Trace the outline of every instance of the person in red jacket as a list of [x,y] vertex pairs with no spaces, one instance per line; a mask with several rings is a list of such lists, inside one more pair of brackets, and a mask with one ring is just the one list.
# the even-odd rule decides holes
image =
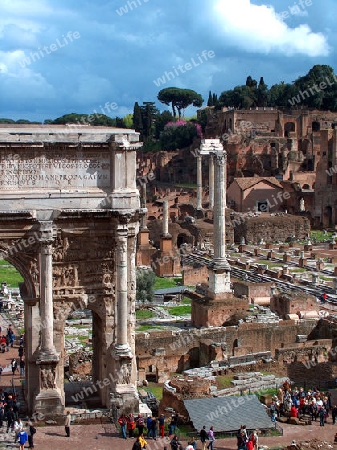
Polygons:
[[298,411],[295,405],[292,405],[290,412],[290,417],[298,417]]

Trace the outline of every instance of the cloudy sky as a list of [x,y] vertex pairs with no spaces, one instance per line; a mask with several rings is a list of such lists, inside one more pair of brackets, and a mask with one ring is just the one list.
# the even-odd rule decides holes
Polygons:
[[[262,75],[269,86],[281,81],[290,82],[303,75],[315,64],[329,64],[337,73],[336,40],[337,0],[110,0],[0,0],[0,117],[36,120],[53,119],[69,112],[83,113],[104,112],[111,117],[122,116],[132,111],[134,102],[155,101],[159,90],[171,86],[193,89],[207,98],[209,90],[218,93],[244,83],[248,74],[257,79]],[[166,106],[157,103],[162,111]]]

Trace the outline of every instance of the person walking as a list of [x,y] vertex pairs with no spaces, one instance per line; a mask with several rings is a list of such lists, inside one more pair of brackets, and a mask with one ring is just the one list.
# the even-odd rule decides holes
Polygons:
[[23,378],[24,377],[25,367],[25,362],[23,358],[21,358],[19,363],[20,373],[20,378]]
[[208,437],[207,431],[206,430],[206,426],[202,426],[204,427],[200,430],[200,439],[202,447],[201,446],[202,450],[205,450],[206,448],[206,441]]
[[13,377],[17,369],[17,361],[14,357],[11,362],[11,366]]
[[212,450],[214,450],[214,440],[215,442],[214,430],[213,426],[211,426],[208,432],[209,445],[208,443],[207,448],[207,449]]
[[163,438],[164,438],[165,434],[165,418],[164,414],[161,414],[158,420],[159,424],[160,437]]
[[138,434],[140,437],[143,433],[144,429],[144,418],[141,413],[140,413],[137,419],[136,418],[136,422],[138,430]]
[[18,438],[20,446],[19,447],[20,450],[24,450],[25,444],[27,442],[28,438],[27,432],[24,429],[20,431],[19,434]]
[[29,447],[27,448],[31,449],[34,448],[34,441],[33,443],[34,436],[35,432],[36,434],[36,429],[32,424],[32,422],[28,422],[26,425],[26,426],[28,430],[28,439]]
[[320,427],[324,426],[326,410],[325,409],[322,405],[319,412],[320,423]]
[[15,413],[14,415],[13,409],[14,408],[10,407],[7,413],[7,433],[8,433],[10,428],[13,429],[14,425],[15,417]]
[[333,424],[335,424],[337,415],[337,407],[335,404],[332,409],[332,418]]
[[118,422],[121,427],[122,438],[127,439],[126,431],[127,429],[127,420],[125,415],[123,413],[118,420]]
[[67,411],[67,414],[65,418],[65,427],[66,437],[70,437],[70,430],[71,418],[70,411]]
[[129,438],[133,438],[134,436],[134,431],[136,427],[136,424],[135,419],[132,413],[131,412],[127,418],[127,427],[129,435]]

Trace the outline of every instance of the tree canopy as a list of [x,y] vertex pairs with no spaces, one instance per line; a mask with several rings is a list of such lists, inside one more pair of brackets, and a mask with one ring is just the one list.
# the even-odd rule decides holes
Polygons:
[[136,299],[143,302],[148,301],[152,301],[153,297],[153,290],[156,279],[155,273],[151,270],[147,269],[148,270],[137,269],[136,274]]
[[312,108],[323,110],[337,111],[337,78],[334,74],[333,69],[327,65],[314,65],[307,74],[290,83],[281,82],[274,85],[269,89],[265,83],[263,77],[261,77],[259,83],[250,76],[247,77],[245,85],[236,86],[232,89],[222,92],[218,100],[215,105],[216,109],[220,109],[225,106],[241,109],[248,109],[252,107],[262,107],[264,106],[286,108],[297,108],[301,107]]
[[191,105],[197,107],[201,107],[203,102],[202,96],[194,91],[189,89],[182,89],[174,87],[171,87],[160,90],[157,97],[160,102],[172,107],[172,112],[175,119],[178,111],[179,120],[181,118],[181,114],[184,109]]

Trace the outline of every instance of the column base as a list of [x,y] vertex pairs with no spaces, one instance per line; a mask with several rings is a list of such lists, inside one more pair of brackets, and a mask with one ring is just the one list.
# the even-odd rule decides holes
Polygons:
[[207,297],[212,299],[216,299],[223,294],[232,292],[231,288],[230,275],[230,271],[226,269],[221,269],[213,270],[212,267],[209,271],[209,287]]
[[139,397],[136,389],[134,385],[128,384],[117,384],[115,389],[115,393],[111,393],[111,406],[117,409],[119,415],[123,414],[127,415],[131,413],[138,415],[139,411]]
[[35,398],[34,403],[34,408],[33,410],[37,417],[41,417],[44,416],[44,418],[53,417],[56,415],[63,416],[64,414],[64,406],[62,402],[62,397],[61,392],[57,389],[45,389],[47,390],[40,391]]
[[36,362],[37,364],[41,364],[58,363],[60,360],[59,354],[55,351],[57,350],[41,350],[38,357],[37,356]]
[[114,349],[114,357],[116,360],[123,359],[127,359],[131,360],[133,357],[133,355],[130,347],[129,344],[124,344],[120,345],[116,345]]

